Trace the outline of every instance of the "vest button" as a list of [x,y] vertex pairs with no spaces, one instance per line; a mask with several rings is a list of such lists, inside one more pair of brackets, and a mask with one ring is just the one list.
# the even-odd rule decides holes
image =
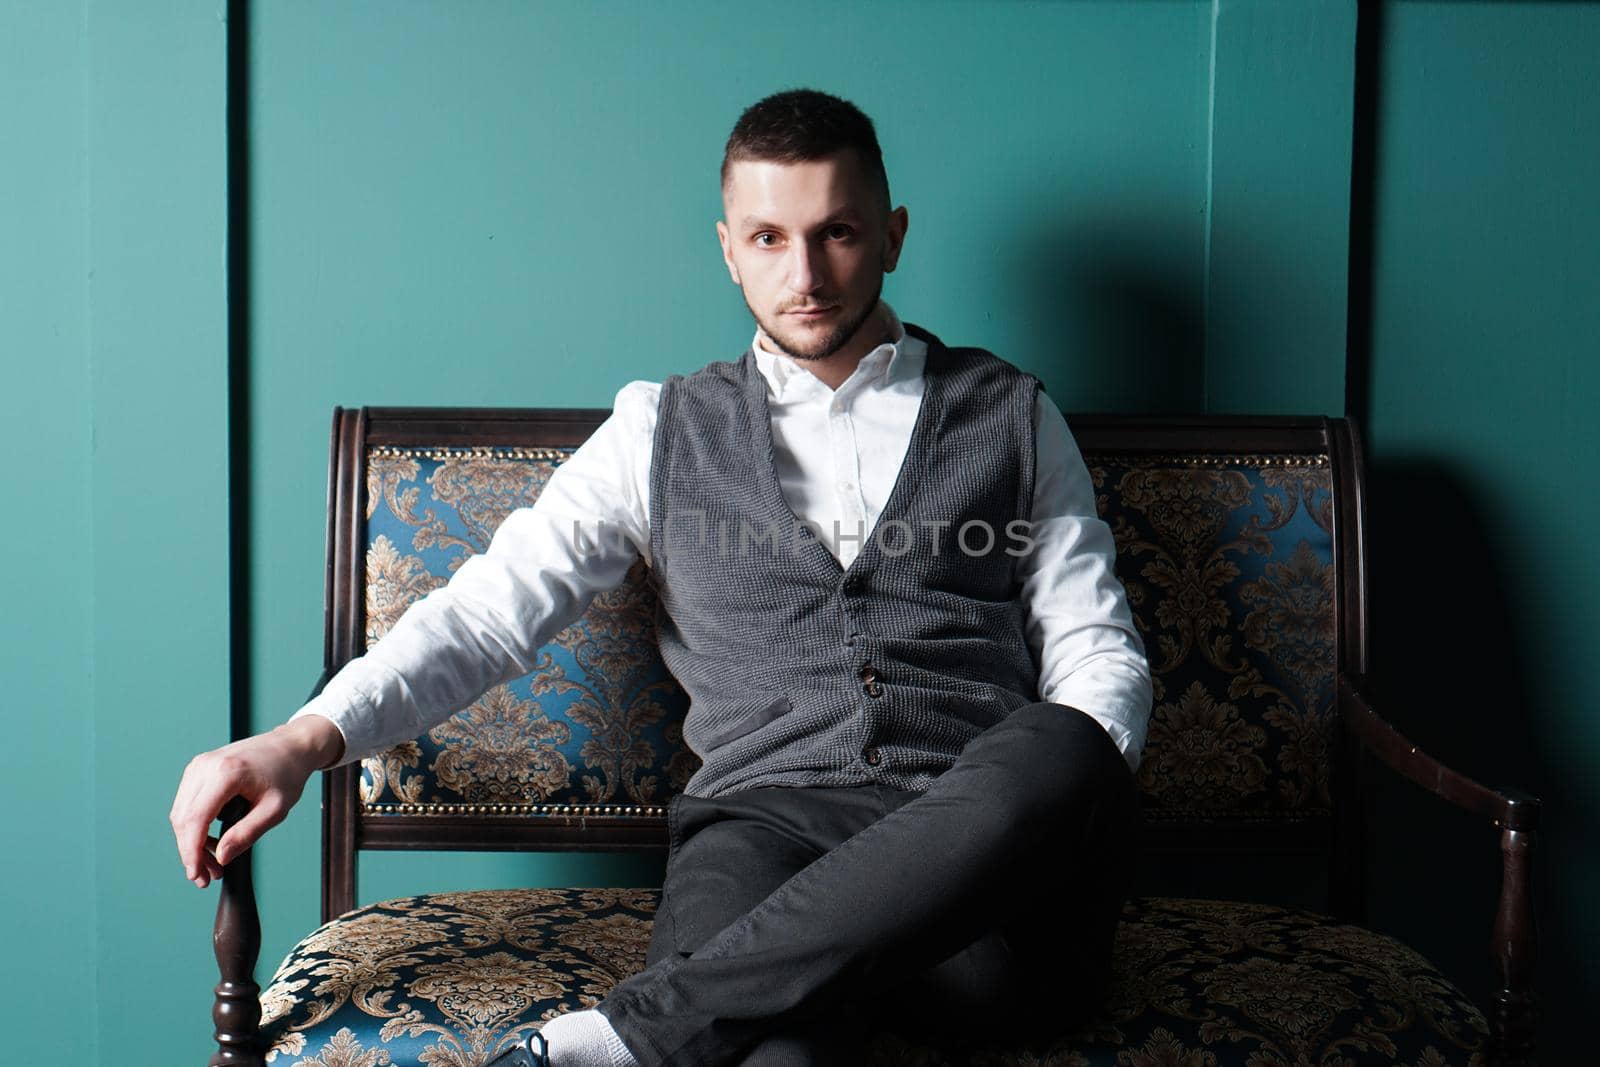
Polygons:
[[862,666],[859,671],[859,676],[863,682],[871,682],[877,678],[877,674],[875,669],[869,661]]
[[863,685],[864,692],[870,697],[877,698],[881,696],[883,691],[881,686],[874,680],[870,680]]
[[874,746],[868,746],[862,753],[864,761],[869,765],[876,766],[880,764],[882,758],[878,749]]

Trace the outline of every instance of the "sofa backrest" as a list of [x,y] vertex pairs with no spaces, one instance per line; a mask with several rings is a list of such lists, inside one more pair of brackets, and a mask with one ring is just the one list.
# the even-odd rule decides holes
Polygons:
[[[1334,901],[1354,893],[1360,805],[1342,802],[1354,782],[1335,712],[1335,672],[1364,670],[1359,457],[1352,428],[1344,420],[1199,417],[1069,416],[1118,549],[1118,569],[1147,648],[1155,684],[1155,705],[1139,774],[1149,847],[1313,854],[1328,860]],[[665,845],[664,807],[698,766],[681,735],[687,700],[661,662],[654,645],[655,600],[640,561],[619,589],[603,596],[543,650],[533,673],[497,687],[423,737],[326,777],[325,913],[330,917],[354,906],[354,851],[358,848],[659,848]],[[327,665],[330,672],[380,638],[411,603],[443,584],[466,557],[485,548],[502,518],[533,501],[552,472],[608,413],[594,410],[366,409],[336,411],[330,477]]]

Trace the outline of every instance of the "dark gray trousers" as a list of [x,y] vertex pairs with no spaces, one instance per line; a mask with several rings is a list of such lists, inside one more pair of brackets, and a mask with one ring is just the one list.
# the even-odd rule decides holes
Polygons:
[[1137,791],[1125,761],[1099,723],[1065,705],[1038,703],[1023,707],[970,742],[953,765],[922,794],[873,786],[832,789],[753,788],[714,798],[679,796],[670,806],[671,852],[645,970],[619,984],[598,1007],[644,1067],[729,1064],[784,1065],[856,1063],[871,1033],[890,1028],[937,1045],[1036,1037],[1091,1014],[1102,1000],[1116,922],[1131,879],[1138,821]]

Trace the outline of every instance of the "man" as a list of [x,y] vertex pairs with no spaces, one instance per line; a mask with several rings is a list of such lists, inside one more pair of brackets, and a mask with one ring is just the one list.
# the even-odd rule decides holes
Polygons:
[[[1132,779],[1151,706],[1148,666],[1112,566],[1110,530],[1094,515],[1093,487],[1064,422],[1035,379],[982,350],[952,348],[900,320],[880,298],[883,275],[897,267],[909,217],[892,203],[872,123],[849,102],[804,89],[772,96],[745,111],[728,140],[723,167],[722,257],[759,327],[750,352],[684,377],[624,387],[611,417],[551,478],[536,505],[510,515],[491,543],[281,728],[197,757],[186,771],[171,816],[187,875],[202,887],[294,804],[312,770],[359,758],[421,733],[496,683],[528,671],[537,649],[645,555],[661,598],[661,654],[692,700],[683,735],[703,764],[670,807],[671,849],[646,967],[593,1009],[545,1025],[550,1064],[851,1063],[875,1026],[937,1024],[954,1039],[981,1042],[1091,1011],[1099,1000],[1130,864],[1136,803]],[[240,794],[254,807],[211,851],[205,833],[223,803]],[[626,538],[584,537],[574,524],[623,530]]]

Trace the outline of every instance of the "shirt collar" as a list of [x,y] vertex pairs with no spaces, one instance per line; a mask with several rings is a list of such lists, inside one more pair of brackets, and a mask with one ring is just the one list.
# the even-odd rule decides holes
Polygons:
[[[921,373],[926,347],[921,341],[907,333],[899,317],[887,302],[880,301],[879,307],[886,318],[892,340],[876,347],[865,355],[840,390],[859,379],[862,386],[881,377],[885,385],[902,376],[912,378]],[[758,368],[767,382],[772,398],[782,401],[786,392],[798,382],[826,388],[809,370],[789,356],[776,351],[777,347],[758,326],[751,346]]]

